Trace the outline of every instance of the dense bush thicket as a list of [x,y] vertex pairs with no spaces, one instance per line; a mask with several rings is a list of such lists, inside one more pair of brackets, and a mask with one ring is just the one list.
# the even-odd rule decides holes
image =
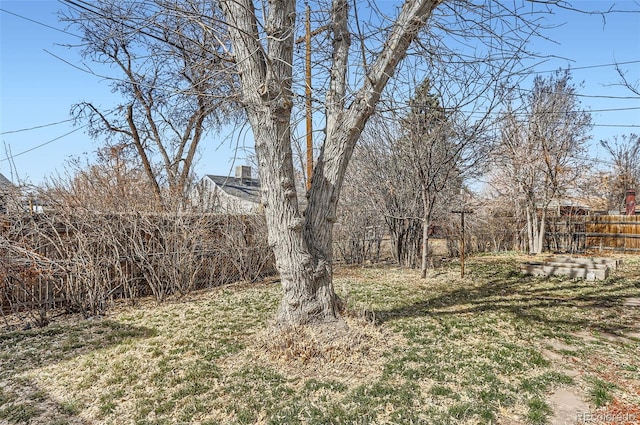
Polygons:
[[65,213],[3,216],[0,237],[0,294],[3,314],[21,311],[29,313],[37,324],[46,324],[48,310],[59,308],[89,316],[103,313],[116,298],[134,301],[139,297],[152,295],[159,303],[171,294],[184,295],[196,289],[220,285],[239,280],[252,281],[274,271],[274,262],[267,242],[265,224],[262,217],[253,215],[161,213],[99,213],[85,210]]

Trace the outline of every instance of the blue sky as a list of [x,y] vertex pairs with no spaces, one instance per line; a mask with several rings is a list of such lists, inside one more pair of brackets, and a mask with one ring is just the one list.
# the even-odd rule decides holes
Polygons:
[[[71,104],[90,100],[106,109],[118,102],[105,82],[64,62],[78,64],[80,59],[76,52],[60,45],[78,42],[78,38],[30,21],[26,18],[63,30],[65,25],[58,22],[55,12],[63,6],[55,0],[44,1],[28,0],[0,0],[0,137],[0,172],[15,181],[19,178],[38,185],[47,176],[62,170],[67,157],[92,153],[100,145],[68,121]],[[555,15],[547,17],[549,24],[562,26],[544,33],[553,41],[539,41],[532,47],[540,53],[557,57],[538,65],[536,71],[544,72],[571,66],[575,83],[585,81],[580,91],[582,104],[591,111],[596,126],[592,132],[594,142],[593,157],[602,158],[602,153],[595,148],[597,140],[634,132],[640,133],[640,98],[626,89],[615,85],[620,80],[612,64],[629,62],[623,66],[632,81],[640,81],[640,13],[613,13],[603,17],[559,10]],[[233,142],[224,131],[204,141],[196,174],[227,174],[233,167]],[[577,1],[573,2],[595,10],[619,9],[640,11],[640,6],[632,1]],[[16,131],[59,122],[63,123],[27,131]],[[7,158],[10,151],[17,175],[12,172],[11,162]]]

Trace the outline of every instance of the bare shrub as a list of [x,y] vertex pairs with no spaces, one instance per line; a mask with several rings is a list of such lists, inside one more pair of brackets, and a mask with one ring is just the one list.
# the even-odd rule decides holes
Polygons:
[[9,219],[0,239],[0,292],[3,310],[13,312],[29,310],[39,311],[44,318],[48,309],[61,307],[70,312],[79,312],[86,316],[102,314],[116,298],[134,301],[139,297],[150,295],[159,303],[171,295],[183,295],[197,289],[224,284],[238,280],[254,281],[274,270],[271,252],[266,241],[263,218],[257,216],[167,213],[103,213],[86,210],[62,209],[48,214],[14,216]]

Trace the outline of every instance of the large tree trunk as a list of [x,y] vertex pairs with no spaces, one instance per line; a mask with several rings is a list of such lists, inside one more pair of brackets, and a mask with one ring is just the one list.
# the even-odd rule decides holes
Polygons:
[[335,0],[332,7],[333,57],[330,86],[326,96],[327,124],[325,141],[315,167],[306,210],[303,218],[298,206],[291,147],[292,71],[296,0],[275,0],[268,3],[266,21],[259,25],[252,0],[223,0],[221,4],[227,21],[237,68],[241,79],[243,101],[254,135],[269,238],[281,277],[283,296],[276,320],[285,326],[337,320],[340,316],[341,303],[332,285],[332,231],[336,218],[336,208],[345,172],[356,142],[379,100],[380,94],[417,33],[439,1],[431,0],[407,0],[377,59],[368,70],[367,77],[350,105],[345,107],[349,42],[347,0]]

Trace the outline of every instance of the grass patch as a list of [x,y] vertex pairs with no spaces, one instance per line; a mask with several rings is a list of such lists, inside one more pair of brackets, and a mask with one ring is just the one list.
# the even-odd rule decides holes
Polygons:
[[528,402],[528,411],[526,417],[529,422],[533,424],[544,424],[547,422],[547,418],[552,412],[552,411],[547,402],[543,398],[536,397]]
[[0,419],[6,419],[10,423],[17,424],[30,422],[34,418],[40,415],[42,411],[34,404],[30,402],[24,403],[15,403],[1,409],[0,410]]
[[[460,278],[456,263],[447,264],[422,281],[416,271],[387,268],[338,268],[334,284],[351,311],[338,326],[275,329],[267,326],[277,307],[281,290],[277,284],[239,285],[205,291],[159,305],[143,299],[137,307],[123,307],[98,320],[67,319],[42,329],[0,333],[0,423],[79,423],[81,418],[97,423],[308,424],[386,424],[401,423],[456,424],[500,423],[516,417],[518,423],[544,424],[552,413],[545,396],[561,385],[587,389],[594,405],[604,406],[616,397],[640,405],[640,394],[636,385],[640,361],[638,340],[624,339],[624,334],[637,331],[640,311],[623,306],[625,298],[638,296],[640,261],[625,261],[625,266],[605,282],[522,276],[518,271],[518,255],[470,257],[465,280]],[[579,373],[573,379],[561,369],[566,364]]]
[[590,385],[589,395],[591,400],[595,405],[597,407],[601,407],[606,405],[613,401],[613,397],[612,392],[616,386],[611,383],[595,377],[589,379],[591,386]]
[[80,403],[76,401],[72,400],[68,400],[60,403],[59,408],[60,411],[63,415],[72,416],[78,415],[84,406]]

